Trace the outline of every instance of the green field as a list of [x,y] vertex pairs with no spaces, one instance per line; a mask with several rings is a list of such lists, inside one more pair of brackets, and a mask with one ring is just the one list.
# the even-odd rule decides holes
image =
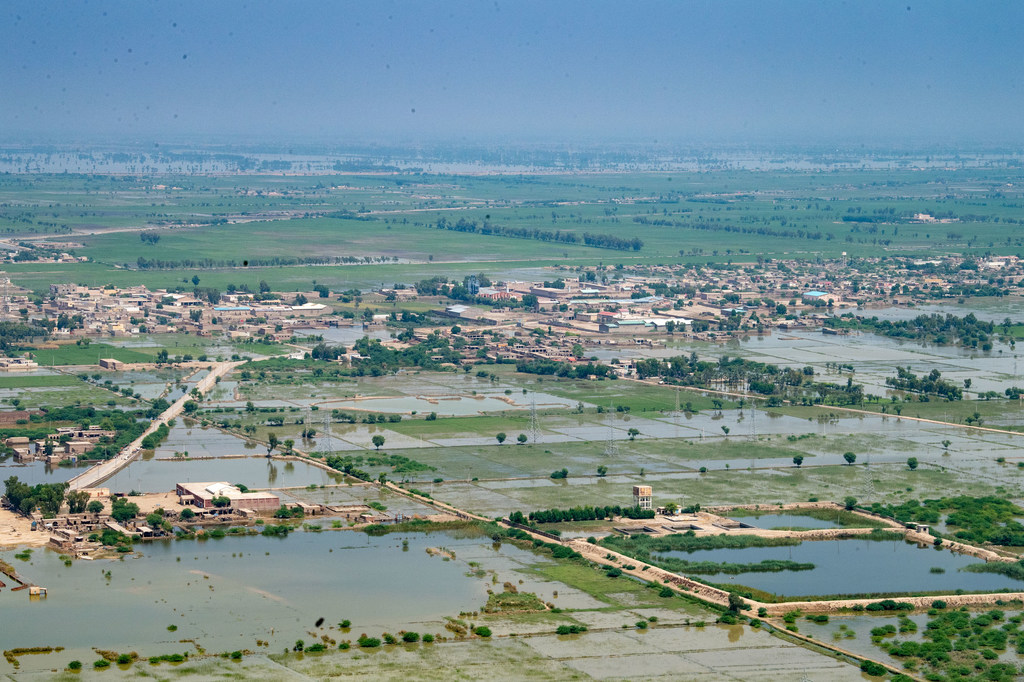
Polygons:
[[[1017,225],[1021,183],[1014,170],[964,169],[944,171],[894,171],[653,173],[520,176],[260,176],[143,178],[69,175],[10,176],[0,179],[0,203],[17,201],[18,216],[0,215],[0,233],[81,243],[74,251],[95,261],[82,266],[13,264],[9,269],[15,283],[40,291],[54,281],[174,286],[198,273],[204,287],[254,286],[263,279],[276,289],[308,289],[314,279],[336,289],[415,281],[441,272],[453,278],[481,270],[496,275],[530,267],[626,263],[644,264],[752,260],[757,256],[797,258],[877,256],[881,248],[888,254],[1017,253],[1023,244]],[[581,240],[584,233],[642,240],[642,249],[617,250],[556,241],[430,229],[440,219],[572,235]],[[907,220],[919,211],[955,221],[945,224],[914,224]],[[306,263],[321,258],[372,261],[336,267]],[[280,267],[246,267],[281,257],[298,260]],[[131,272],[141,259],[164,269]],[[140,241],[141,230],[161,237],[155,245]],[[54,193],[65,200],[54,206]]]
[[39,387],[70,386],[81,384],[81,380],[77,377],[65,375],[46,375],[16,376],[0,376],[0,389]]

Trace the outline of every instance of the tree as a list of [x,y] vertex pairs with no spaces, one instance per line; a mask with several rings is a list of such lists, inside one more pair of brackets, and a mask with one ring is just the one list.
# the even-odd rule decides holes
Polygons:
[[597,474],[599,477],[603,477],[606,475],[608,471],[608,467],[603,465],[599,465],[597,469]]
[[129,502],[124,498],[114,498],[112,504],[111,516],[116,521],[123,523],[136,517],[139,512],[139,507],[135,503]]
[[230,506],[231,502],[230,498],[226,496],[216,496],[211,499],[213,505],[216,507],[221,508]]
[[562,469],[555,471],[550,474],[550,478],[555,479],[566,479],[568,476],[568,472],[567,468],[562,468]]
[[293,449],[295,443],[294,439],[286,439],[284,442],[284,446],[287,452],[291,453]]
[[795,455],[792,460],[796,467],[801,467],[802,464],[804,459],[803,455]]
[[636,436],[640,434],[639,430],[635,428],[630,428],[627,432],[631,441],[634,440]]
[[200,279],[198,275],[194,275],[191,279],[192,282],[194,286],[198,286],[199,282],[200,284]]
[[73,514],[77,514],[85,512],[90,498],[89,493],[81,490],[77,490],[66,493],[65,498],[69,506],[69,512]]
[[385,437],[379,434],[373,436],[371,440],[376,449],[379,450],[381,446],[385,443]]
[[949,445],[951,445],[951,440],[946,439],[941,442],[942,445],[944,449],[948,449]]
[[499,432],[495,437],[500,446],[507,438],[507,434],[503,432]]
[[268,436],[268,455],[279,445],[279,440],[275,432],[271,432]]
[[723,432],[727,437],[731,429],[727,426],[722,425],[721,428]]
[[912,471],[917,469],[919,464],[917,457],[910,457],[907,461],[908,468]]
[[848,465],[852,465],[856,460],[857,455],[852,452],[846,452],[843,456],[845,460]]
[[854,509],[857,503],[857,499],[852,496],[847,496],[844,500],[844,505],[845,509],[850,510]]
[[528,438],[525,434],[521,433],[517,436],[517,440],[519,444],[524,444],[527,442]]
[[185,508],[180,515],[181,520],[190,520],[196,516],[195,512],[189,508]]
[[104,508],[102,501],[98,500],[93,500],[88,503],[86,508],[88,512],[94,514],[98,514],[102,512]]
[[583,357],[584,353],[584,349],[582,345],[577,343],[573,345],[571,351],[574,358],[579,359]]
[[728,609],[733,613],[738,613],[746,607],[746,603],[742,597],[734,592],[730,592],[728,599]]

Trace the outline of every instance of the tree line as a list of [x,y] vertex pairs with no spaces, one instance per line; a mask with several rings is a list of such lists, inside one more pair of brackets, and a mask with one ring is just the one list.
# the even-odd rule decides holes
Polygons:
[[579,244],[599,248],[627,251],[639,251],[643,246],[643,241],[638,238],[627,239],[608,234],[595,234],[586,232],[581,235],[574,232],[543,230],[536,228],[520,228],[493,224],[486,220],[482,223],[461,218],[455,223],[441,217],[435,224],[427,224],[428,228],[493,236],[533,240],[569,244]]
[[651,219],[641,216],[633,218],[635,223],[655,226],[674,227],[707,232],[721,232],[748,235],[766,236],[796,239],[806,239],[814,241],[823,239],[830,240],[834,238],[831,233],[827,234],[817,231],[813,232],[802,229],[793,230],[787,229],[782,230],[766,227],[743,227],[726,224],[720,225],[702,221],[694,222],[671,221],[664,219]]
[[631,507],[613,506],[591,506],[587,505],[564,509],[553,509],[533,511],[525,515],[520,511],[511,512],[508,519],[513,523],[524,525],[531,523],[552,523],[612,519],[618,517],[633,519],[651,519],[655,518],[655,511],[648,509],[642,509],[638,506]]
[[943,397],[949,400],[961,400],[963,396],[962,389],[948,381],[941,378],[941,372],[933,369],[929,374],[918,377],[907,368],[896,366],[897,375],[893,377],[886,377],[885,384],[895,389],[917,393],[923,396],[932,395]]

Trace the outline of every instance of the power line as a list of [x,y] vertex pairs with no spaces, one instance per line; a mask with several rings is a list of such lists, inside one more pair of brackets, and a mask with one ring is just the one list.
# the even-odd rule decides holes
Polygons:
[[608,412],[608,434],[605,446],[604,453],[605,456],[612,457],[617,456],[619,452],[617,444],[615,440],[614,423],[614,414],[611,408],[611,404],[610,402]]
[[537,415],[536,402],[536,394],[531,392],[531,412],[529,428],[531,437],[531,442],[536,443],[538,442],[540,432]]

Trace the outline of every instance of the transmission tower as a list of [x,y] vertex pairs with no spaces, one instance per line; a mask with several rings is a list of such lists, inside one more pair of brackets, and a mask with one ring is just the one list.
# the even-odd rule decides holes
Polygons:
[[331,418],[330,411],[328,410],[323,413],[323,428],[324,434],[321,443],[321,451],[327,454],[331,454],[333,451],[331,440],[331,431],[330,433]]
[[863,494],[867,500],[874,500],[876,497],[876,491],[871,473],[870,464],[870,456],[865,461],[864,471]]
[[531,411],[529,428],[531,440],[532,443],[538,443],[540,431],[537,416],[536,401],[536,394],[531,392]]

